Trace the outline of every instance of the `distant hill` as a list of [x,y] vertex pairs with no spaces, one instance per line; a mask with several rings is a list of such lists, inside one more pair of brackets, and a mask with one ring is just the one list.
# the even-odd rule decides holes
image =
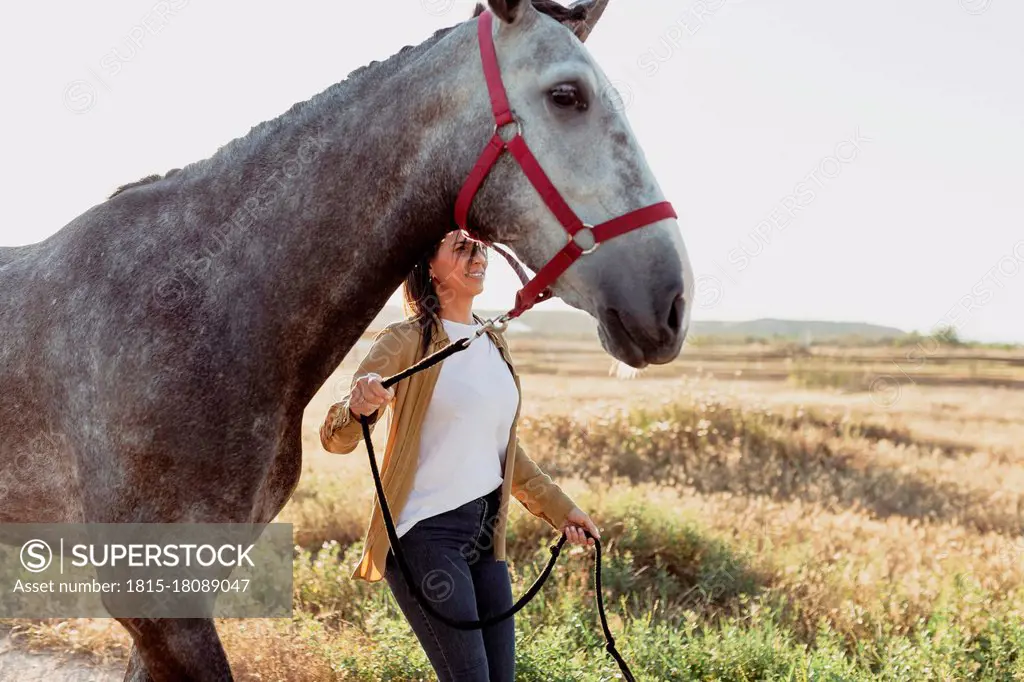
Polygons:
[[690,333],[696,336],[773,338],[783,337],[800,340],[807,339],[818,341],[855,337],[871,341],[904,336],[906,332],[897,328],[857,322],[803,321],[764,318],[756,320],[739,322],[699,321],[692,324]]
[[[701,320],[691,323],[690,337],[749,338],[786,338],[803,341],[823,341],[841,338],[858,337],[867,340],[903,337],[906,332],[897,328],[857,322],[801,321],[765,318],[750,321],[730,322]],[[507,334],[527,334],[532,336],[570,338],[597,338],[597,323],[592,317],[579,311],[549,310],[532,309],[510,323]],[[385,306],[371,325],[369,330],[375,330],[405,317],[400,306]],[[486,318],[495,316],[505,311],[477,309],[476,313]]]

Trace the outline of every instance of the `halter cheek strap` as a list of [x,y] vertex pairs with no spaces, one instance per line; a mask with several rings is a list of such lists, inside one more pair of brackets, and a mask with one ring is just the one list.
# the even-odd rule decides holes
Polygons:
[[[490,242],[510,263],[525,286],[516,293],[515,307],[503,316],[506,321],[517,317],[537,303],[553,296],[550,286],[581,256],[593,252],[602,243],[633,230],[670,218],[678,218],[669,201],[660,202],[633,211],[595,226],[587,224],[570,208],[541,167],[522,136],[522,126],[511,110],[502,81],[492,34],[493,16],[489,9],[478,17],[478,35],[482,64],[495,122],[494,132],[460,190],[455,206],[455,222],[460,229],[473,234],[467,226],[469,210],[473,200],[490,171],[505,151],[511,154],[548,208],[568,233],[568,240],[561,250],[530,279],[511,254]],[[515,125],[515,133],[506,143],[499,131],[508,125]]]

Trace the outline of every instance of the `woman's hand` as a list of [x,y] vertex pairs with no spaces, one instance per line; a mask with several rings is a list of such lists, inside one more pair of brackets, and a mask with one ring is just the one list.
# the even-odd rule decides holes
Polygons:
[[353,388],[349,400],[349,410],[357,416],[369,416],[394,398],[394,390],[390,388],[385,389],[382,384],[382,377],[376,373],[371,373],[359,378]]
[[570,544],[585,546],[592,546],[595,544],[593,538],[587,538],[583,531],[585,528],[593,537],[600,538],[600,534],[596,526],[588,515],[578,507],[575,507],[569,512],[562,530],[566,534],[567,540]]

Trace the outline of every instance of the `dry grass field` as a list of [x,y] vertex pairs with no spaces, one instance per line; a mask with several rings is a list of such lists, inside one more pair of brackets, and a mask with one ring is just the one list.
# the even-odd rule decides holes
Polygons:
[[[524,385],[522,441],[528,452],[595,518],[604,538],[606,598],[619,648],[639,680],[1024,680],[1022,580],[1024,573],[1024,351],[956,347],[805,347],[785,344],[737,345],[691,344],[677,362],[623,380],[609,375],[610,360],[595,343],[512,338],[510,342]],[[348,580],[369,515],[372,487],[364,448],[342,457],[321,450],[316,431],[329,405],[340,398],[367,342],[365,337],[320,392],[306,412],[304,470],[299,488],[278,520],[295,523],[295,611],[292,620],[218,620],[218,627],[239,680],[430,680],[430,668],[383,582],[370,586]],[[593,595],[590,552],[577,548],[565,553],[543,593],[517,616],[519,680],[617,680],[618,669],[604,651]],[[8,621],[18,646],[124,660],[129,638],[113,621]],[[543,566],[554,532],[514,502],[508,545],[515,593],[522,593]]]

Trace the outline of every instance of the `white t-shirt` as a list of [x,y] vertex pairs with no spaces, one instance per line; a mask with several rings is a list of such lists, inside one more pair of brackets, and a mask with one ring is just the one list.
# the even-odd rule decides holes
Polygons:
[[[519,399],[514,379],[499,350],[486,333],[471,342],[468,348],[446,358],[443,362],[421,429],[418,463],[413,485],[396,525],[399,538],[422,519],[454,509],[478,497],[488,494],[502,484],[504,460]],[[466,324],[440,319],[452,342],[470,336],[480,327],[480,323]]]

